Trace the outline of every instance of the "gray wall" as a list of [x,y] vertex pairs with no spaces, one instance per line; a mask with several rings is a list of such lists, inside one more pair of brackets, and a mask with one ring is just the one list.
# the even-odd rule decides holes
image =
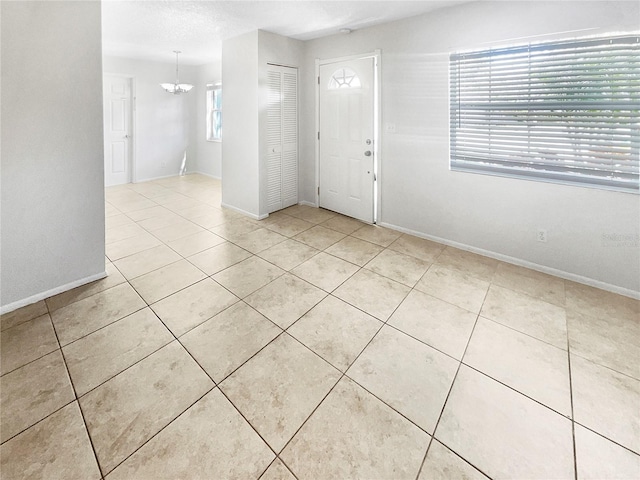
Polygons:
[[1,205],[0,304],[3,312],[104,275],[104,188],[101,41],[101,8],[99,2],[0,2],[1,30],[1,117]]
[[[316,58],[325,59],[382,50],[381,79],[382,102],[381,169],[380,176],[381,198],[380,221],[385,225],[627,294],[640,291],[640,255],[637,240],[640,230],[640,203],[638,195],[603,190],[448,171],[448,54],[453,51],[558,38],[637,30],[640,11],[639,2],[561,2],[513,1],[509,2],[473,2],[397,22],[306,42],[305,59],[300,78],[302,101],[300,112],[308,117],[301,120],[301,200],[315,202],[316,173],[315,154],[315,100],[314,63]],[[548,243],[536,242],[537,228],[548,230]],[[619,235],[636,241],[609,241],[606,235]],[[396,124],[396,133],[384,133],[384,124]]]

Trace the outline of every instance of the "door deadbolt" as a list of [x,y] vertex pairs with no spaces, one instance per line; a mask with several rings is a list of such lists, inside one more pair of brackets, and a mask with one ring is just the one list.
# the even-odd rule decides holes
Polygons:
[[372,141],[369,139],[367,139],[365,143],[368,145],[371,145]]
[[365,151],[364,153],[365,157],[366,155],[367,157],[372,155],[372,152],[370,151]]

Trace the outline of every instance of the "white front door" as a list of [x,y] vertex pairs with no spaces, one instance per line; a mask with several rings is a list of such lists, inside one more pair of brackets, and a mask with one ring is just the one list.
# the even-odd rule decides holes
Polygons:
[[375,96],[374,81],[374,58],[365,58],[321,65],[319,83],[320,124],[319,135],[319,203],[321,207],[370,223],[374,221],[374,100]]
[[104,109],[104,136],[105,186],[124,184],[131,182],[131,168],[130,164],[131,154],[131,78],[106,75],[104,79],[103,91]]

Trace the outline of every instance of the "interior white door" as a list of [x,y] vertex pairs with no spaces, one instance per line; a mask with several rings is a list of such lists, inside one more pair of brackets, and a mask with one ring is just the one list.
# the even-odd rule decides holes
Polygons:
[[267,212],[270,213],[298,203],[298,124],[297,101],[297,68],[269,65],[267,72],[267,131],[266,140],[267,152],[266,156],[267,166]]
[[104,78],[103,90],[104,110],[104,139],[105,185],[110,186],[128,183],[131,181],[131,107],[132,99],[131,78],[107,75]]
[[335,63],[320,65],[319,92],[320,118],[319,125],[319,203],[321,207],[370,223],[374,221],[374,150],[373,146],[374,134],[374,58],[365,58]]

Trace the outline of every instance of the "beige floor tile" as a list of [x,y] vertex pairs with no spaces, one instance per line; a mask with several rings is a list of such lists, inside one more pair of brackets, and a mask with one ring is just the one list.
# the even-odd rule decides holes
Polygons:
[[288,238],[286,237],[266,228],[261,228],[238,236],[232,241],[242,248],[255,254],[267,249],[284,241]]
[[565,293],[564,280],[556,277],[522,267],[502,262],[499,262],[493,280],[494,284],[508,288],[556,305],[565,306]]
[[55,332],[49,315],[46,314],[15,326],[2,332],[0,339],[0,371],[2,375],[16,369],[53,351],[59,347]]
[[130,280],[163,267],[180,260],[181,256],[169,247],[163,244],[126,257],[116,261],[114,264],[126,278]]
[[190,256],[225,242],[223,238],[205,230],[167,243],[167,245],[184,257]]
[[575,421],[640,454],[640,381],[593,363],[575,355],[571,355],[571,370],[574,416]]
[[383,321],[386,321],[411,290],[406,286],[367,270],[360,270],[337,289],[335,290],[334,295],[350,304]]
[[122,212],[119,210],[114,206],[106,202],[105,207],[105,218],[121,214]]
[[382,325],[380,321],[371,316],[332,296],[328,296],[288,329],[289,333],[341,371],[345,371],[373,337]]
[[436,440],[433,440],[430,446],[418,480],[450,480],[454,479],[461,480],[489,480],[486,476],[472,466]]
[[282,269],[273,265],[258,257],[254,256],[239,263],[220,272],[213,276],[215,280],[240,298],[244,298],[285,273]]
[[75,399],[74,393],[65,366],[61,352],[57,350],[0,378],[0,422],[2,426],[0,433],[0,442],[4,442]]
[[383,250],[383,248],[372,243],[348,236],[332,245],[325,250],[328,253],[342,259],[358,265],[363,266]]
[[135,222],[129,217],[125,214],[120,213],[120,214],[110,216],[105,218],[105,226],[107,231],[114,228],[123,226],[128,225],[135,225]]
[[166,243],[202,232],[206,231],[206,230],[190,221],[184,220],[178,223],[158,229],[151,230],[151,233],[160,240]]
[[220,392],[217,388],[206,395],[159,434],[124,462],[107,477],[108,480],[153,479],[170,478],[209,479],[235,478],[242,479],[257,479],[274,457],[273,453]]
[[313,227],[314,223],[307,222],[298,218],[283,214],[278,214],[276,213],[261,221],[261,225],[281,235],[291,237],[300,233]]
[[93,295],[61,308],[52,313],[52,319],[61,345],[65,345],[145,307],[145,302],[127,282],[99,293]]
[[170,227],[176,225],[183,225],[188,223],[184,218],[163,207],[158,206],[157,209],[162,209],[162,213],[141,220],[136,223],[150,232],[156,230]]
[[354,274],[359,268],[355,265],[322,252],[291,270],[291,273],[319,287],[328,292],[332,291]]
[[569,369],[567,351],[551,345],[487,319],[480,317],[477,322],[463,361],[470,366],[566,416],[571,418],[571,397],[569,381]]
[[619,479],[632,480],[640,478],[640,455],[635,454],[579,425],[575,425],[575,432],[577,473],[578,480],[600,480],[605,479],[610,480]]
[[559,348],[567,349],[567,330],[565,309],[560,307],[499,286],[492,285],[489,290],[480,315],[551,344]]
[[435,434],[435,438],[460,455],[491,478],[564,479],[574,478],[573,447],[571,421],[507,387],[463,365],[458,373]]
[[486,295],[490,283],[463,273],[459,271],[438,265],[432,265],[427,272],[415,286],[416,289],[452,304],[458,306],[474,313],[479,313]]
[[328,294],[324,291],[292,275],[287,273],[261,288],[245,298],[246,302],[262,314],[278,325],[284,330],[312,308]]
[[640,322],[626,320],[622,318],[602,318],[584,315],[571,311],[567,311],[567,319],[570,349],[572,353],[640,380]]
[[383,247],[387,247],[401,236],[402,233],[394,230],[374,225],[365,225],[351,234],[354,237],[379,245]]
[[125,257],[151,248],[160,245],[162,242],[152,235],[148,233],[145,233],[138,236],[112,243],[106,246],[106,256],[113,262]]
[[344,479],[349,478],[414,480],[417,475],[429,441],[428,435],[360,387],[345,377],[338,384],[284,450],[280,456],[298,478],[321,479]]
[[160,196],[168,194],[169,190],[167,188],[147,182],[142,183],[130,184],[129,187],[132,190],[150,199],[159,197]]
[[413,256],[429,263],[433,263],[441,253],[445,247],[444,245],[425,239],[419,238],[408,234],[404,234],[392,243],[389,247],[391,249],[398,252]]
[[637,322],[640,317],[640,300],[638,300],[573,282],[567,281],[565,283],[566,305],[567,309],[588,315],[600,318],[613,319],[625,319],[632,322]]
[[198,366],[178,342],[173,342],[82,397],[80,403],[102,471],[105,475],[213,387],[213,383]]
[[75,302],[118,285],[125,283],[125,278],[115,265],[111,263],[107,263],[105,267],[107,277],[75,288],[46,299],[46,304],[51,312]]
[[389,405],[429,433],[433,432],[457,370],[459,362],[416,340],[386,325],[381,330],[349,369],[347,375]]
[[193,218],[196,218],[209,215],[222,214],[222,211],[218,208],[208,205],[204,204],[200,204],[191,207],[180,209],[177,213],[184,218],[185,218],[193,222]]
[[154,202],[141,196],[141,198],[137,200],[124,202],[116,205],[122,212],[127,213],[139,210],[150,208],[156,205]]
[[272,263],[285,270],[290,270],[316,255],[320,251],[307,245],[291,239],[289,239],[281,243],[275,245],[259,253],[258,256]]
[[280,451],[324,397],[340,378],[339,372],[285,333],[280,336],[219,385],[222,390],[276,452]]
[[354,232],[364,226],[365,224],[359,220],[341,215],[337,215],[333,217],[320,224],[322,226],[348,235]]
[[385,249],[368,263],[363,267],[380,275],[384,276],[408,286],[412,288],[428,269],[430,264],[415,257],[399,253],[389,249]]
[[287,468],[283,462],[277,458],[269,467],[266,471],[260,478],[260,480],[295,480],[295,478],[291,472]]
[[319,250],[324,250],[346,236],[342,233],[318,225],[293,237],[293,239],[299,241]]
[[153,304],[152,308],[169,329],[178,337],[204,322],[215,315],[237,302],[239,299],[212,279],[206,277],[205,279],[188,287]]
[[188,258],[188,260],[208,275],[212,275],[217,273],[250,257],[251,253],[231,243],[227,242],[203,251]]
[[0,316],[0,327],[2,331],[33,319],[40,316],[48,313],[47,306],[44,300],[42,300],[9,312]]
[[0,468],[4,479],[32,478],[37,479],[68,479],[99,480],[101,476],[90,443],[77,402],[73,402],[34,426],[0,446]]
[[131,222],[130,224],[113,227],[109,227],[105,229],[105,244],[109,245],[108,244],[123,240],[140,235],[146,233],[146,232],[142,227],[138,226],[135,222]]
[[144,228],[144,224],[139,223],[150,218],[166,216],[167,215],[173,215],[173,213],[161,206],[156,205],[147,209],[140,210],[128,213],[127,216]]
[[78,396],[81,396],[160,348],[171,342],[174,338],[162,323],[148,307],[105,327],[64,347],[63,350],[68,368]]
[[217,382],[221,381],[282,332],[280,329],[253,309],[243,302],[239,302],[186,334],[181,338],[181,342],[210,376]]
[[233,242],[242,235],[262,228],[257,222],[253,222],[247,217],[242,217],[240,218],[234,219],[210,229],[210,231],[228,240]]
[[314,224],[319,224],[337,215],[336,213],[324,209],[302,205],[298,205],[282,210],[282,213],[290,215]]
[[451,269],[454,269],[464,273],[486,281],[492,281],[498,265],[498,261],[494,259],[463,250],[448,246],[443,251],[437,259],[436,263]]
[[185,211],[181,213],[183,215],[194,223],[204,228],[210,229],[216,227],[232,220],[238,219],[242,217],[240,214],[227,209],[216,208],[208,206],[211,210],[208,210],[207,213],[202,213],[199,215],[191,214],[185,215]]
[[154,303],[174,293],[198,282],[207,277],[204,273],[186,260],[181,260],[156,270],[133,279],[130,283],[148,304]]
[[477,315],[461,308],[413,289],[387,322],[389,324],[427,344],[459,360],[461,359],[476,321]]

